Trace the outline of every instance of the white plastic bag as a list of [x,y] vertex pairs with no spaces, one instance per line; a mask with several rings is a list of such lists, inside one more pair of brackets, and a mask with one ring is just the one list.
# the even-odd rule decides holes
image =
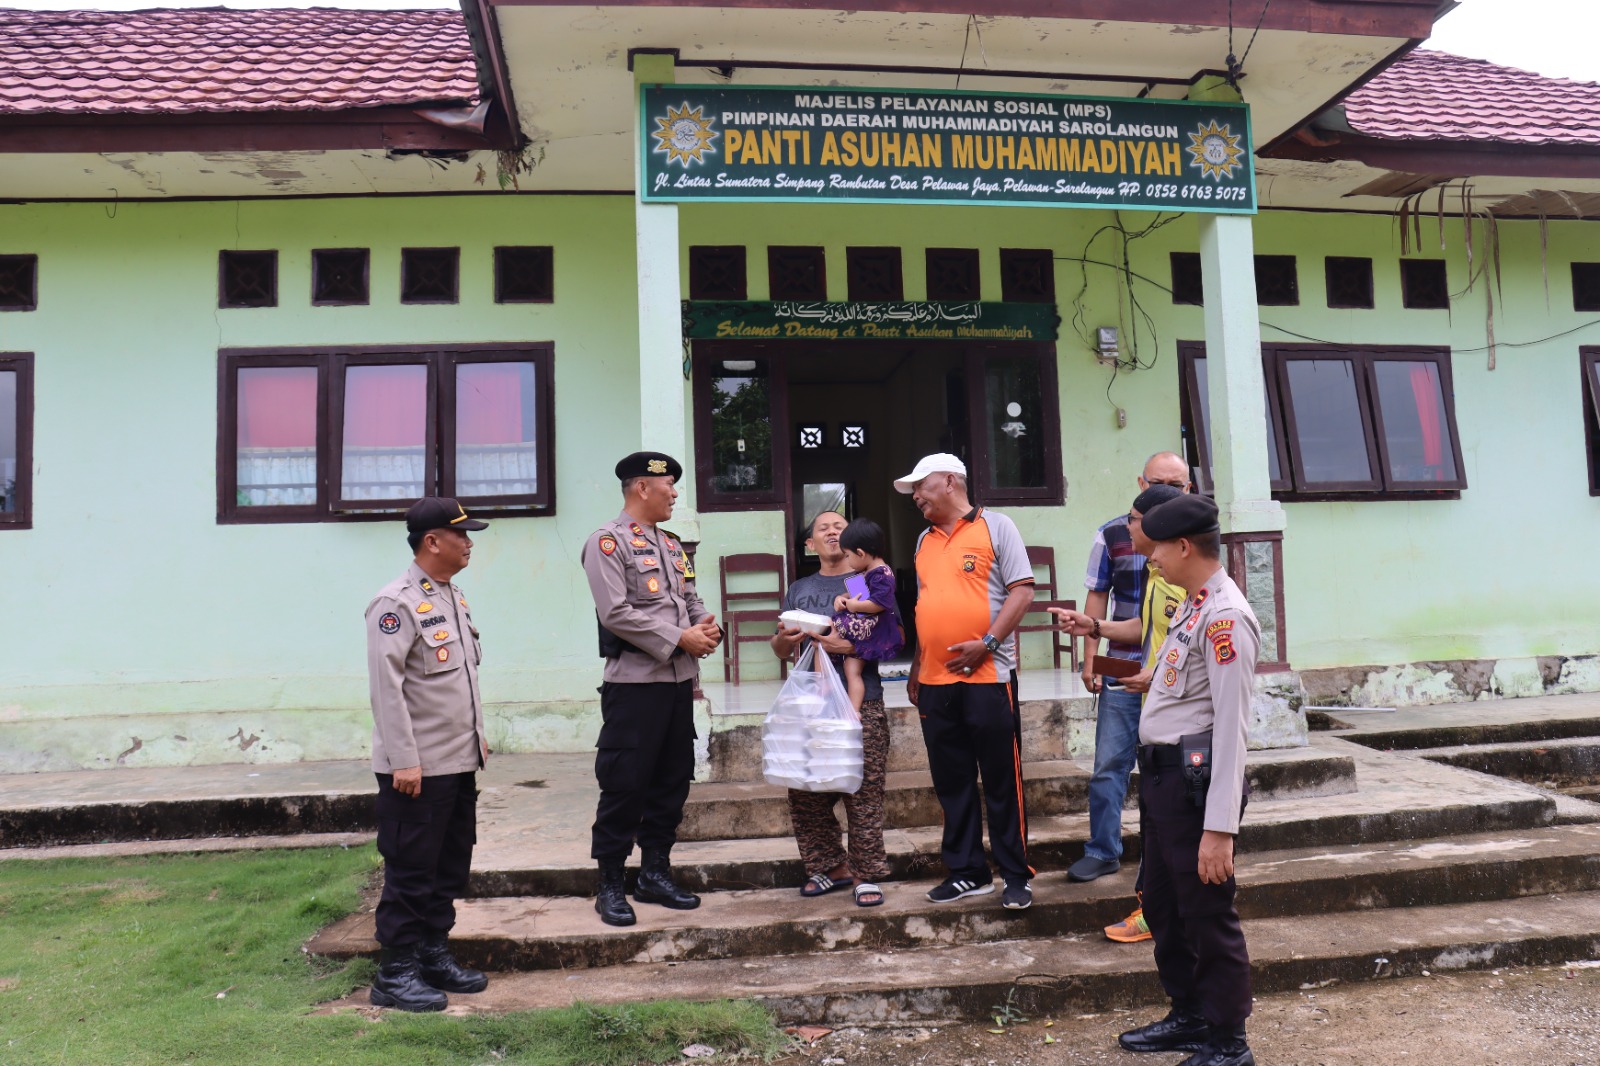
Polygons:
[[809,641],[769,712],[763,726],[763,771],[766,782],[804,791],[854,793],[862,784],[863,745],[860,721],[843,682],[827,654],[818,652],[815,643]]

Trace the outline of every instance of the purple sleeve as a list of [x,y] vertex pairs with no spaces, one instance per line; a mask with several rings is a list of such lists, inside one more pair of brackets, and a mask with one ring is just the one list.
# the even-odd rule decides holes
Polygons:
[[868,599],[889,611],[896,611],[896,582],[892,570],[885,567],[868,571],[865,576],[868,588]]

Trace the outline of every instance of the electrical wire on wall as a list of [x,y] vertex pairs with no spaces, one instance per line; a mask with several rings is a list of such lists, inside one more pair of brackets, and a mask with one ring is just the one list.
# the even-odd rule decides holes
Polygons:
[[[1125,255],[1122,264],[1084,257],[1056,256],[1058,261],[1078,263],[1086,278],[1086,267],[1091,265],[1114,270],[1131,284],[1131,280],[1137,280],[1169,295],[1174,291],[1168,285],[1132,270],[1128,265]],[[1524,341],[1496,341],[1496,348],[1528,348],[1570,336],[1600,326],[1600,316],[1577,326],[1541,337]],[[1349,345],[1349,339],[1339,340],[1319,337],[1299,332],[1264,319],[1259,319],[1260,326],[1302,341],[1327,345]],[[1119,362],[1115,370],[1151,369],[1157,360],[1153,357],[1147,362],[1131,358]],[[1489,351],[1489,344],[1469,348],[1451,347],[1452,354],[1472,354]],[[1076,330],[1082,321],[1082,308],[1080,302],[1071,321]],[[1077,294],[1080,300],[1087,287],[1087,281]],[[1089,349],[1097,353],[1097,349],[1091,342]],[[1080,337],[1089,338],[1079,330]],[[1152,339],[1155,340],[1152,322]],[[1108,231],[1117,227],[1105,227]]]
[[[1094,332],[1085,319],[1084,298],[1089,288],[1088,265],[1104,266],[1116,270],[1119,276],[1117,293],[1119,329],[1126,322],[1126,355],[1117,359],[1110,369],[1106,391],[1107,403],[1120,414],[1121,410],[1112,398],[1111,391],[1120,372],[1154,368],[1159,354],[1159,336],[1154,317],[1144,307],[1134,286],[1134,280],[1150,281],[1132,270],[1130,249],[1134,242],[1181,218],[1181,214],[1160,213],[1143,229],[1130,230],[1123,223],[1121,211],[1113,212],[1113,222],[1098,229],[1090,236],[1079,257],[1056,257],[1061,260],[1080,263],[1080,286],[1073,300],[1073,312],[1070,323],[1089,351],[1099,357],[1101,350]],[[1112,254],[1121,263],[1109,263],[1088,258],[1095,243],[1109,233],[1116,241]],[[1140,356],[1141,333],[1148,334],[1149,359]]]

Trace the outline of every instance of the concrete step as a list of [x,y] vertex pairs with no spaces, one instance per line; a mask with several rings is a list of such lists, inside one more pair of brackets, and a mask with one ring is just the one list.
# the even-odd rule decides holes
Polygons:
[[[1312,839],[1329,846],[1541,828],[1555,821],[1558,798],[1528,786],[1417,759],[1368,749],[1318,735],[1309,747],[1286,753],[1253,753],[1251,773],[1272,762],[1319,764],[1323,756],[1354,758],[1359,790],[1330,796],[1304,794],[1252,800],[1241,828],[1241,848],[1253,852],[1294,848]],[[477,849],[470,886],[472,896],[586,896],[594,892],[594,865],[585,852],[552,858],[540,847],[541,827],[535,824]],[[696,891],[797,887],[806,879],[792,839],[786,836],[683,842],[672,853],[679,882]],[[1089,831],[1086,814],[1030,817],[1030,859],[1043,872],[1063,870],[1080,856]],[[893,879],[926,878],[939,868],[940,828],[934,825],[888,829],[884,835]],[[1131,866],[1138,857],[1137,817],[1124,813],[1124,865]]]
[[[1002,911],[994,894],[947,905],[932,904],[923,895],[937,880],[884,884],[885,903],[875,908],[855,908],[848,890],[807,901],[791,889],[712,893],[692,913],[639,905],[639,924],[622,930],[601,924],[587,898],[510,898],[470,900],[462,904],[454,936],[456,955],[485,970],[579,969],[642,962],[683,962],[831,951],[841,947],[890,951],[976,943],[996,939],[1069,936],[1098,930],[1131,910],[1135,869],[1131,867],[1089,884],[1074,884],[1061,872],[1036,876],[1034,907],[1018,915]],[[1399,907],[1414,908],[1588,890],[1600,882],[1600,826],[1582,826],[1425,841],[1242,854],[1239,858],[1239,909],[1246,920]],[[314,953],[340,957],[377,952],[370,914],[359,914],[328,927],[309,945]]]
[[[680,841],[703,841],[785,836],[791,833],[786,789],[763,783],[725,782],[693,786],[679,829]],[[1257,800],[1349,794],[1357,789],[1355,762],[1350,756],[1309,749],[1288,749],[1253,754],[1248,768],[1251,784]],[[1090,768],[1080,763],[1060,760],[1023,762],[1024,787],[1030,818],[1087,812]],[[891,771],[887,775],[885,802],[885,827],[894,828],[941,825],[942,814],[927,771]],[[1126,805],[1136,806],[1137,773]]]
[[[452,1000],[466,1011],[495,1011],[675,998],[695,1000],[746,998],[765,1003],[782,1023],[806,1022],[834,1026],[981,1017],[1009,999],[1017,1009],[1034,1016],[1067,1011],[1099,1011],[1164,1002],[1148,945],[1119,945],[1103,939],[1098,930],[1029,939],[997,939],[1013,929],[990,902],[994,928],[988,942],[913,949],[846,947],[800,955],[696,961],[648,961],[578,970],[544,970],[495,974],[486,993]],[[1255,994],[1319,988],[1330,984],[1456,970],[1551,964],[1593,957],[1600,949],[1600,892],[1436,906],[1255,919],[1246,922]]]
[[1551,740],[1524,741],[1510,744],[1481,744],[1417,750],[1414,754],[1435,762],[1516,780],[1574,794],[1573,790],[1600,786],[1600,734]]
[[[1371,713],[1328,711],[1330,726],[1351,741],[1381,750],[1408,751],[1474,745],[1497,745],[1549,741],[1581,737],[1600,738],[1600,715],[1576,714],[1560,717],[1533,717],[1517,720],[1439,722],[1435,719],[1425,724],[1410,724],[1419,714],[1414,710],[1409,714],[1396,713],[1390,723]],[[1533,701],[1495,701],[1513,704]]]

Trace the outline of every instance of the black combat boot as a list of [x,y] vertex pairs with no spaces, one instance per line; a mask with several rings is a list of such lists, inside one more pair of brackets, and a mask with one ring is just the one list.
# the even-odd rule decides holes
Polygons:
[[701,902],[698,896],[681,889],[673,882],[670,870],[669,849],[659,848],[643,848],[642,861],[634,895],[635,900],[642,903],[656,903],[672,909],[681,910],[696,909]]
[[410,1012],[442,1011],[447,1005],[447,996],[425,982],[421,974],[417,944],[395,947],[384,947],[381,954],[379,970],[370,990],[370,1002],[375,1006],[392,1008]]
[[601,861],[599,865],[600,881],[595,908],[604,923],[615,926],[632,926],[636,920],[635,913],[626,898],[623,863]]
[[1184,1007],[1174,1005],[1168,1015],[1160,1021],[1125,1032],[1119,1038],[1120,1047],[1132,1052],[1200,1051],[1207,1047],[1211,1034],[1211,1028],[1204,1018]]
[[446,931],[431,931],[418,951],[421,978],[432,988],[449,993],[476,993],[484,990],[488,982],[486,975],[480,971],[463,966],[454,959],[448,948]]
[[1210,1026],[1208,1043],[1194,1055],[1182,1062],[1178,1066],[1255,1066],[1256,1061],[1246,1041],[1244,1025],[1232,1026]]

